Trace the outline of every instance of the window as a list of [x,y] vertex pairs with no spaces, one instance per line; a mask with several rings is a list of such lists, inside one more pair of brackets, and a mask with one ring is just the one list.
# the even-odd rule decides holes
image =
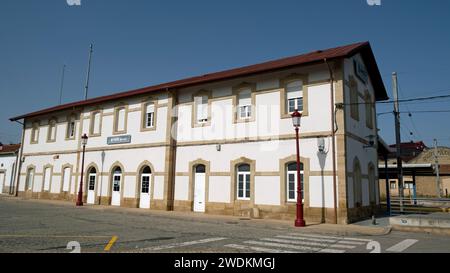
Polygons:
[[243,164],[238,166],[237,179],[237,199],[240,200],[250,200],[250,175],[251,177],[250,169],[250,165],[246,164]]
[[370,95],[367,90],[365,97],[365,111],[366,121],[366,125],[368,128],[373,129],[373,118],[374,120],[373,113],[373,105],[372,100]]
[[31,140],[31,144],[36,144],[38,143],[39,135],[39,122],[34,122],[32,125]]
[[25,188],[25,191],[31,191],[33,186],[34,178],[34,168],[29,168],[27,172]]
[[298,81],[293,81],[286,84],[286,93],[287,105],[288,113],[292,113],[296,110],[297,110],[302,113],[303,109],[303,82],[300,80],[296,80]]
[[395,181],[390,181],[390,189],[397,189],[397,182]]
[[115,133],[122,133],[126,131],[126,108],[124,107],[120,107],[115,110],[115,124],[114,128]]
[[409,190],[413,189],[413,182],[409,181],[405,181],[405,187],[403,188],[407,189],[411,189]]
[[353,119],[358,120],[359,120],[359,102],[358,97],[359,95],[358,88],[356,80],[352,77],[350,79],[350,104],[351,102],[350,109],[350,115]]
[[49,123],[48,134],[47,138],[47,142],[54,142],[56,139],[56,120],[50,120]]
[[369,191],[369,195],[370,203],[375,203],[376,201],[376,187],[375,182],[376,184],[375,174],[375,170],[372,164],[369,164],[368,171],[368,175]]
[[89,173],[88,190],[91,191],[95,191],[96,175],[96,170],[95,168],[91,168],[90,172]]
[[[293,163],[288,164],[287,169],[287,176],[286,174],[287,180],[287,201],[290,202],[296,202],[297,200],[297,163],[295,162]],[[302,163],[301,163],[300,167],[300,171],[301,187],[302,200],[304,200],[304,167]]]
[[46,167],[44,171],[44,182],[43,189],[44,191],[48,191],[50,190],[51,174],[51,169],[50,167]]
[[119,192],[120,190],[120,184],[122,176],[122,172],[120,167],[118,167],[114,170],[113,177],[113,191],[115,192]]
[[150,167],[146,166],[143,170],[142,172],[141,179],[141,193],[149,193],[150,189],[150,181],[151,171]]
[[74,139],[76,134],[76,123],[75,118],[74,116],[70,116],[68,119],[67,130],[66,138],[69,139]]
[[197,165],[195,169],[195,172],[198,173],[206,173],[206,169],[205,165]]
[[69,190],[71,178],[71,168],[69,167],[65,167],[63,171],[63,184],[62,188],[63,192],[68,192]]
[[101,112],[96,112],[92,113],[91,117],[90,132],[91,136],[97,136],[101,135]]
[[204,95],[202,96],[198,96],[194,97],[194,101],[196,109],[196,120],[197,124],[204,124],[208,122],[208,96]]
[[247,119],[251,117],[252,115],[252,105],[251,93],[251,89],[249,88],[245,88],[240,91],[238,96],[239,100],[238,105],[238,113],[239,119]]
[[353,189],[354,203],[356,207],[358,207],[362,206],[362,186],[361,171],[360,164],[358,159],[355,159],[354,163],[353,176]]
[[144,124],[145,122],[144,128],[148,128],[146,129],[153,128],[155,125],[155,107],[153,103],[150,103],[146,105],[145,110],[145,115]]

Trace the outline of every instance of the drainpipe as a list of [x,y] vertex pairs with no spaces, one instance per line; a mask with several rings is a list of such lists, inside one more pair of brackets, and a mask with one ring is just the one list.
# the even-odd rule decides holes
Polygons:
[[329,70],[330,80],[330,87],[331,109],[331,118],[332,140],[332,158],[333,180],[333,186],[334,208],[334,224],[338,224],[337,201],[337,192],[336,169],[336,159],[335,140],[335,136],[336,132],[335,125],[336,119],[335,115],[334,82],[334,74],[332,69],[326,58],[324,60],[325,64],[326,63]]

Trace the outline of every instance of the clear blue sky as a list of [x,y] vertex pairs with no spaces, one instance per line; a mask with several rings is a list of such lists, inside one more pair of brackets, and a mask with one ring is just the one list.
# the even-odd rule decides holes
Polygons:
[[[367,6],[366,0],[310,0],[306,1],[260,0],[166,0],[162,1],[134,0],[81,0],[82,6],[68,6],[65,0],[28,1],[22,0],[1,0],[0,8],[0,141],[4,143],[20,141],[20,124],[8,122],[10,117],[57,105],[62,65],[67,65],[63,102],[82,100],[89,43],[95,43],[90,90],[90,97],[98,96],[192,76],[302,53],[367,40],[371,43],[388,92],[391,97],[391,71],[398,71],[402,98],[450,94],[450,0],[382,0],[382,6],[376,7]],[[450,146],[450,113],[434,114],[413,114],[412,118],[403,115],[402,140],[423,140],[431,146],[433,138],[438,138],[441,145]],[[450,100],[402,104],[402,110],[410,111],[425,110],[450,110]],[[393,115],[384,115],[379,118],[381,134],[389,144],[394,142]],[[392,105],[378,107],[378,112],[392,111]]]

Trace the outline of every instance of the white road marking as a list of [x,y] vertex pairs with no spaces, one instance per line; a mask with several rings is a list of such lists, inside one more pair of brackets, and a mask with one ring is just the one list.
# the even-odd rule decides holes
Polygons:
[[225,238],[219,237],[217,238],[210,238],[199,240],[186,242],[176,243],[169,244],[160,246],[144,248],[138,250],[140,251],[155,251],[182,247],[194,245],[207,243],[219,241],[227,239]]
[[307,241],[322,242],[335,243],[346,244],[355,245],[362,245],[367,243],[361,242],[345,241],[334,239],[327,239],[313,238],[309,237],[295,236],[280,235],[275,237],[294,240]]
[[281,239],[267,238],[260,239],[264,241],[269,241],[273,242],[290,244],[299,245],[315,246],[322,247],[342,248],[347,249],[352,249],[356,247],[356,246],[349,245],[335,244],[327,244],[312,242],[285,240]]
[[292,233],[288,235],[296,236],[307,237],[319,238],[330,239],[343,240],[360,241],[365,242],[369,242],[373,240],[369,239],[353,238],[348,237],[344,237],[328,236],[321,235],[307,234]]
[[386,251],[395,252],[401,252],[405,251],[405,250],[418,242],[418,240],[411,239],[407,239],[387,249]]
[[345,251],[343,250],[325,249],[310,247],[294,245],[289,245],[277,243],[273,243],[256,241],[247,241],[243,243],[250,244],[273,247],[288,248],[305,251],[317,252],[334,253],[344,253]]
[[252,246],[248,246],[233,244],[225,245],[225,247],[227,247],[242,250],[257,252],[279,253],[299,253],[301,252],[291,251],[287,251],[283,250],[275,249],[260,247]]

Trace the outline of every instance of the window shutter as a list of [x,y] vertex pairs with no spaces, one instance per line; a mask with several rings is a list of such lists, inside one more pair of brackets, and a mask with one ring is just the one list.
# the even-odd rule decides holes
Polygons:
[[125,129],[125,109],[123,108],[118,111],[118,120],[117,131],[124,131]]
[[100,132],[100,113],[95,113],[94,116],[94,124],[93,133],[95,134],[99,134]]
[[44,191],[49,191],[50,189],[51,170],[50,168],[46,168],[45,171],[44,189]]
[[298,98],[303,97],[303,82],[301,81],[295,81],[290,83],[286,85],[287,98],[288,100]]
[[239,97],[239,106],[244,106],[251,105],[251,90],[249,89],[245,89],[241,91],[240,90]]
[[208,97],[204,96],[202,97],[197,97],[195,98],[197,115],[197,120],[203,120],[208,118]]
[[65,168],[64,171],[63,189],[63,192],[65,192],[69,191],[69,186],[71,177],[71,173],[69,172],[71,172],[70,168]]
[[146,112],[147,114],[150,113],[154,112],[154,108],[155,108],[153,103],[149,103],[151,104],[147,104],[146,108]]

